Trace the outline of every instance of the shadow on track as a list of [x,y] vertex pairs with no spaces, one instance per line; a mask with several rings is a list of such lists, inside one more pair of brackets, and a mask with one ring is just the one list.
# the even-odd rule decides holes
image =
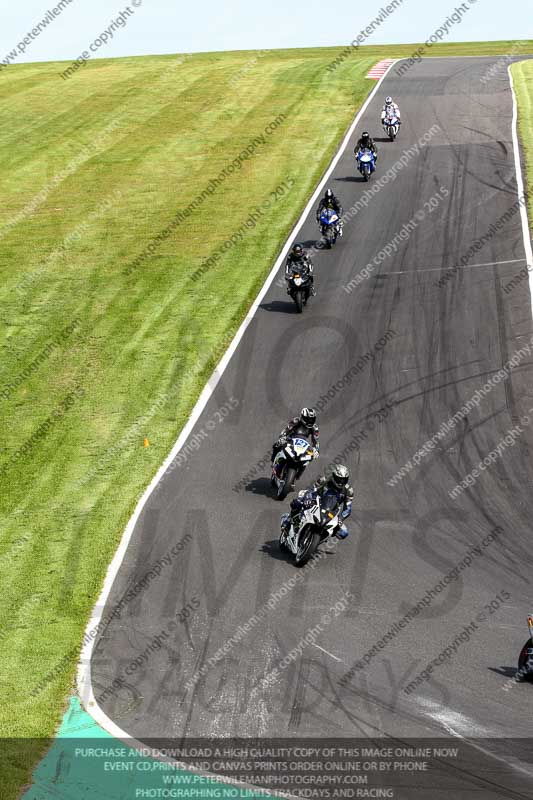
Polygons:
[[272,497],[276,496],[273,489],[269,478],[263,477],[251,481],[244,487],[245,491],[264,496]]
[[280,549],[278,538],[266,542],[260,547],[260,551],[276,560],[283,561],[287,563],[292,563],[293,560],[291,555]]
[[348,176],[334,179],[337,182],[349,182],[364,183],[365,181],[363,177],[359,175],[351,175],[353,176]]
[[510,678],[515,676],[517,672],[517,667],[503,666],[498,667],[487,667],[490,671],[499,675],[506,678]]
[[323,245],[321,248],[320,243],[324,241],[321,237],[318,239],[308,240],[300,242],[299,243],[305,248],[315,248],[324,249]]
[[285,301],[279,301],[275,300],[270,302],[264,303],[260,305],[260,309],[272,312],[293,313],[297,313],[296,307],[293,302]]

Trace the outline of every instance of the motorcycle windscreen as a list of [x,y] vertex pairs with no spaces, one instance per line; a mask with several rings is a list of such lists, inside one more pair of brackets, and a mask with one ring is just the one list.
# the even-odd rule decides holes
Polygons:
[[336,514],[338,509],[339,504],[339,500],[337,494],[331,490],[328,489],[324,494],[322,498],[321,505],[322,510],[331,513]]

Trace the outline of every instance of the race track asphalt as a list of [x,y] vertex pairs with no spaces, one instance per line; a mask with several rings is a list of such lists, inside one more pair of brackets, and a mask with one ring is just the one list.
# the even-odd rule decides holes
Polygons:
[[[503,289],[526,264],[520,214],[515,214],[441,286],[437,283],[518,200],[512,140],[512,97],[506,68],[486,83],[480,80],[495,59],[426,59],[399,78],[393,67],[366,112],[355,135],[367,127],[377,138],[379,161],[374,183],[429,131],[427,142],[346,224],[344,237],[333,250],[314,256],[317,296],[300,316],[275,280],[194,430],[207,432],[196,450],[165,476],[142,512],[107,605],[107,611],[188,533],[193,536],[109,625],[96,643],[91,664],[93,691],[106,715],[130,735],[143,740],[153,737],[471,737],[498,740],[533,736],[530,684],[515,684],[505,690],[527,633],[526,616],[531,609],[532,429],[519,421],[533,405],[533,350],[395,487],[387,482],[533,335],[530,292],[527,279],[508,292]],[[343,459],[351,469],[356,498],[347,541],[337,544],[286,594],[271,602],[272,609],[216,662],[207,661],[299,571],[278,550],[279,517],[286,507],[270,497],[268,466],[240,484],[265,454],[283,424],[304,405],[315,404],[331,390],[320,415],[321,458],[307,473],[308,483],[352,442],[352,451]],[[496,528],[499,534],[419,613],[342,686],[339,679],[398,621]],[[347,211],[370,189],[354,172],[353,138],[329,181]],[[502,756],[494,759],[494,787],[486,774],[471,779],[476,798],[533,796],[533,772],[518,773],[523,794],[505,794]],[[451,490],[518,425],[524,429],[470,488],[453,500]],[[397,142],[385,142],[378,123],[381,103],[390,93],[401,106],[403,123]],[[263,680],[318,622],[322,627],[316,639],[267,687]],[[349,293],[344,288],[395,236],[397,249]],[[413,691],[404,691],[426,665],[455,640],[455,652]],[[313,214],[298,237],[310,247],[318,237]],[[344,388],[333,388],[366,353],[372,353]],[[334,606],[347,591],[352,593],[348,609],[336,617]],[[207,671],[190,691],[184,685],[207,664]],[[113,680],[123,678],[125,687],[101,697]],[[232,397],[239,403],[224,419],[219,411]],[[398,234],[413,219],[411,235],[400,240]],[[178,614],[189,603],[193,610],[184,623]],[[456,641],[468,624],[472,632],[468,641]]]

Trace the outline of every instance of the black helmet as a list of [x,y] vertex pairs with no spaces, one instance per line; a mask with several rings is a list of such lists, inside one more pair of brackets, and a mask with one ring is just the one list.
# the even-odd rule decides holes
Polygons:
[[350,477],[349,471],[347,467],[343,465],[335,465],[332,470],[330,481],[333,486],[337,489],[341,489],[346,488]]
[[298,244],[295,244],[292,249],[292,255],[300,259],[303,255],[303,249],[302,245]]
[[370,138],[369,132],[368,131],[364,131],[362,134],[361,138],[366,141],[367,140]]
[[308,428],[312,428],[316,422],[316,411],[312,408],[304,407],[301,411],[300,416],[300,420],[302,424]]
[[333,197],[333,192],[330,188],[326,189],[325,196],[326,199],[332,199]]

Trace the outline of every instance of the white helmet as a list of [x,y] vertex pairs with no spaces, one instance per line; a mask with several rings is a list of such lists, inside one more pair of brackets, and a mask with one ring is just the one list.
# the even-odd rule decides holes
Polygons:
[[392,105],[393,103],[393,99],[391,96],[387,96],[389,97],[386,97],[385,104],[388,105]]

